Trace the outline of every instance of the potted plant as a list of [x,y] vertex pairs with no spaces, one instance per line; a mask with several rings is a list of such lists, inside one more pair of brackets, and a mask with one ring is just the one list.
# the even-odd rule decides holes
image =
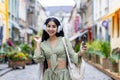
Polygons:
[[24,70],[25,66],[25,63],[26,65],[25,60],[27,60],[27,58],[23,52],[14,52],[9,54],[8,53],[9,62],[8,60],[9,67],[15,68],[19,66],[22,66]]
[[92,47],[92,44],[88,43],[87,44],[87,52],[86,50],[88,60],[91,60],[92,58],[92,54],[94,54],[94,51]]
[[103,41],[101,44],[100,48],[102,59],[102,64],[103,68],[108,69],[110,66],[109,55],[110,57],[110,43],[106,41]]
[[31,54],[25,53],[26,58],[27,56],[26,63],[27,64],[32,64],[32,62],[33,56]]
[[94,58],[93,56],[94,62],[95,62],[99,64],[100,62],[100,58],[101,52],[100,51],[101,41],[100,40],[96,40],[94,41],[93,41],[91,45],[92,45],[92,47],[94,54]]
[[0,50],[0,63],[5,61],[5,55],[6,57],[5,52],[2,47]]
[[19,46],[22,52],[26,53],[30,53],[31,51],[31,49],[28,44],[20,44]]
[[98,56],[102,53],[100,53],[100,47],[99,49],[101,41],[97,40],[93,41],[90,45],[90,43],[87,43],[87,48],[88,46],[87,53],[88,54],[92,56],[91,60],[96,63],[99,63],[100,61],[100,57]]
[[118,69],[119,65],[118,65],[120,58],[120,48],[116,47],[118,48],[116,48],[112,50],[112,54],[110,55],[111,65],[111,71],[115,72],[119,72],[119,67]]

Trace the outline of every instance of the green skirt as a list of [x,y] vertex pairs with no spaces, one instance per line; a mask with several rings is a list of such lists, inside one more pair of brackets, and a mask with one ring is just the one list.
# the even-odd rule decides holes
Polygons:
[[67,68],[61,69],[55,69],[53,72],[53,70],[49,68],[45,71],[44,75],[43,80],[71,80],[69,72]]

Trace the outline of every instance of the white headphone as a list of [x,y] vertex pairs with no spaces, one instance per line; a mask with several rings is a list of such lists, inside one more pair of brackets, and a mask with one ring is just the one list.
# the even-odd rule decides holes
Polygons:
[[[55,18],[59,21],[60,25],[58,27],[58,31],[57,29],[58,34],[62,29],[62,26],[60,20],[56,17],[53,16],[51,17],[48,17],[46,20],[49,18],[50,18],[54,17],[52,18]],[[45,31],[46,29],[46,25],[44,23],[43,28]]]

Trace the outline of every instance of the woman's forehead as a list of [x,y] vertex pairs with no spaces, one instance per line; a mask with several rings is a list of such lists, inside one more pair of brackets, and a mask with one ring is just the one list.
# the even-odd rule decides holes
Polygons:
[[56,25],[54,21],[50,21],[49,20],[48,25],[52,25],[50,24],[55,25]]

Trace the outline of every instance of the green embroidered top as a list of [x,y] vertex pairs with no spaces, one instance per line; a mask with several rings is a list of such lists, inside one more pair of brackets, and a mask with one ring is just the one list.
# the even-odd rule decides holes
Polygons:
[[[55,47],[53,49],[52,46],[50,44],[49,39],[45,41],[40,44],[40,50],[39,52],[36,48],[33,59],[38,63],[43,62],[45,59],[46,57],[46,59],[51,61],[51,64],[52,68],[49,68],[45,70],[43,77],[44,78],[40,80],[71,80],[70,74],[68,70],[68,68],[59,69],[55,67],[57,67],[57,59],[59,58],[65,60],[66,60],[66,52],[63,41],[62,42],[62,37],[58,37],[57,40]],[[77,65],[79,65],[81,62],[81,58],[78,58],[78,54],[74,52],[74,51],[71,45],[69,40],[66,38],[65,39],[65,40],[67,47],[70,57],[71,62],[72,62]]]
[[[57,59],[60,58],[66,60],[66,53],[64,45],[62,39],[62,37],[58,37],[58,39],[54,48],[55,49],[52,48],[50,44],[49,39],[45,41],[40,44],[40,52],[36,50],[35,51],[34,56],[34,60],[39,63],[40,62],[45,60],[46,57],[47,60],[51,60],[52,68],[53,71],[56,67],[57,65]],[[66,38],[65,39],[68,51],[70,56],[71,62],[75,63],[77,65],[81,63],[81,58],[78,58],[78,54],[74,52],[74,51],[71,45],[69,40]]]

